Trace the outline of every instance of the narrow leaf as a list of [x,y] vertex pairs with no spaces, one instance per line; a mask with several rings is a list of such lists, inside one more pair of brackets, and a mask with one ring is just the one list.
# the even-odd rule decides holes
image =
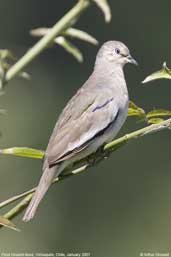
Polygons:
[[[72,43],[67,40],[62,36],[60,36],[56,38],[55,37],[54,42],[61,46],[69,53],[79,62],[83,62],[83,56],[79,49],[72,44]],[[38,28],[30,31],[31,35],[36,36],[43,36],[47,34],[50,30],[50,28]]]
[[[74,28],[71,27],[71,28],[66,29],[61,35],[79,39],[90,43],[96,45],[98,44],[98,41],[92,36],[88,34],[88,33],[78,29]],[[40,37],[46,35],[50,30],[50,28],[44,28],[46,27],[42,28],[44,27],[40,28],[39,28],[31,30],[30,33],[32,36],[36,36]]]
[[75,57],[78,62],[83,62],[83,56],[79,49],[73,45],[73,44],[64,38],[65,37],[59,36],[61,37],[57,37],[55,40],[55,42],[61,46],[69,53],[74,57]]
[[145,116],[145,111],[141,108],[137,106],[134,102],[130,101],[129,102],[128,116],[139,116],[140,117]]
[[168,68],[166,64],[166,62],[164,62],[163,65],[162,69],[158,71],[153,73],[147,77],[146,77],[144,81],[142,81],[142,83],[146,83],[154,80],[161,79],[171,79],[171,69]]
[[18,74],[20,75],[19,76],[22,78],[27,79],[25,80],[30,80],[31,78],[30,74],[29,74],[26,72],[22,72]]
[[18,232],[20,232],[20,230],[16,227],[17,226],[13,223],[8,219],[2,216],[0,216],[0,225],[2,225],[9,228]]
[[157,124],[165,120],[161,119],[162,118],[152,118],[148,120],[148,123],[151,124]]
[[0,60],[6,60],[7,59],[16,60],[16,58],[12,52],[10,50],[6,49],[0,49]]
[[169,110],[160,109],[157,109],[153,110],[147,113],[147,118],[150,118],[162,116],[171,116],[171,111]]
[[[13,62],[17,60],[16,56],[9,50],[7,49],[0,49],[0,90],[4,90],[3,89],[5,85],[5,77],[7,72],[11,67]],[[21,72],[17,75],[23,78],[28,79],[29,75],[25,72]]]
[[38,28],[31,30],[30,29],[30,34],[33,36],[35,36],[38,37],[36,36],[40,37],[46,35],[50,30],[50,28],[42,27],[43,28]]
[[29,158],[42,159],[44,155],[44,151],[31,148],[25,147],[14,147],[12,148],[2,149],[0,150],[0,154],[14,155],[17,156],[25,157]]
[[108,0],[93,0],[102,11],[104,14],[105,20],[107,23],[111,21],[111,16],[112,18],[110,6],[109,5],[107,1]]
[[63,35],[68,36],[79,39],[83,41],[88,42],[92,44],[97,45],[98,43],[98,41],[92,36],[86,32],[84,32],[84,31],[73,28],[68,28],[67,30],[63,32]]

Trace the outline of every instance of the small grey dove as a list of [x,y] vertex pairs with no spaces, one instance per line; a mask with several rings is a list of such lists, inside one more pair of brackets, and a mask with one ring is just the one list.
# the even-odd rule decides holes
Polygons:
[[55,176],[59,176],[66,166],[91,154],[106,143],[110,142],[116,135],[121,128],[126,119],[128,110],[128,100],[129,100],[127,87],[123,71],[123,68],[126,63],[138,64],[131,56],[128,48],[122,43],[118,41],[109,41],[104,43],[98,52],[92,74],[84,84],[70,100],[62,112],[57,122],[49,141],[45,154],[43,168],[43,173],[35,193],[27,209],[23,219],[26,222],[33,218],[40,202],[50,186]]

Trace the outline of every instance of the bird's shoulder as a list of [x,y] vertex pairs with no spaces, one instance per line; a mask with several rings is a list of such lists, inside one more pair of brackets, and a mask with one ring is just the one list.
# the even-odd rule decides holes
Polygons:
[[56,130],[60,129],[61,128],[66,125],[66,123],[70,122],[77,119],[91,106],[97,101],[102,101],[109,98],[111,94],[111,90],[103,83],[103,87],[102,85],[92,74],[89,78],[83,85],[76,93],[68,102],[63,110],[60,115],[56,124],[55,129]]

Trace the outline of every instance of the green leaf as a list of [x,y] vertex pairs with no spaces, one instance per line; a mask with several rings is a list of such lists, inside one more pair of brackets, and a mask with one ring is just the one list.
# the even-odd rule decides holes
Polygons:
[[[79,62],[83,62],[83,56],[80,50],[72,44],[72,43],[65,39],[65,37],[61,36],[59,36],[54,39],[54,42],[61,46],[69,53]],[[36,28],[38,29],[34,29],[30,31],[31,35],[36,36],[43,36],[47,34],[50,30],[50,28]]]
[[17,226],[13,223],[8,219],[2,216],[0,216],[0,225],[7,227],[18,232],[20,232],[20,230],[16,227]]
[[14,155],[17,156],[25,157],[29,158],[42,159],[44,156],[44,151],[31,148],[25,147],[14,147],[12,148],[2,149],[0,150],[0,154]]
[[41,37],[47,34],[50,30],[50,28],[42,27],[40,28],[38,28],[30,30],[30,34],[33,36],[37,37]]
[[144,117],[145,115],[145,111],[141,108],[137,106],[134,102],[130,101],[129,101],[128,116],[135,116]]
[[159,117],[162,116],[171,116],[171,111],[169,110],[160,109],[156,109],[154,110],[153,110],[147,113],[146,117],[147,115],[147,118]]
[[[98,41],[92,36],[86,32],[83,31],[75,28],[73,28],[72,27],[67,29],[61,33],[61,36],[68,36],[72,38],[80,39],[80,40],[88,42],[92,44],[97,45],[98,43]],[[50,28],[43,27],[41,28],[34,29],[30,31],[30,34],[33,36],[39,37],[44,36],[50,31]],[[56,40],[58,38],[57,36]]]
[[107,23],[111,21],[111,16],[112,18],[111,11],[111,10],[107,0],[93,0],[102,11],[104,14],[105,20]]
[[157,124],[165,120],[161,119],[162,118],[152,118],[148,120],[148,123],[151,124]]
[[31,79],[30,73],[29,75],[27,72],[22,72],[17,75],[24,79],[29,80]]
[[6,49],[0,49],[0,58],[1,62],[3,60],[9,59],[12,60],[16,60],[16,58],[12,52],[10,50]]
[[[5,84],[6,80],[5,77],[7,72],[11,67],[13,62],[17,60],[16,56],[9,50],[7,49],[0,49],[0,88],[1,92],[3,90],[6,83]],[[28,79],[28,74],[25,72],[19,72],[18,76],[19,76],[26,79],[27,77]]]
[[146,83],[154,80],[161,79],[171,79],[171,69],[168,68],[166,64],[166,62],[164,62],[163,65],[162,69],[158,71],[153,73],[147,77],[146,77],[144,81],[142,81],[142,83]]
[[83,56],[79,49],[76,47],[70,42],[63,37],[61,36],[56,38],[55,37],[55,42],[61,46],[69,53],[74,57],[75,57],[78,62],[83,62]]
[[98,43],[98,41],[92,36],[86,32],[84,32],[84,31],[73,28],[69,28],[61,34],[64,34],[62,35],[73,37],[71,38],[76,38],[86,42],[90,43],[94,45],[97,45]]

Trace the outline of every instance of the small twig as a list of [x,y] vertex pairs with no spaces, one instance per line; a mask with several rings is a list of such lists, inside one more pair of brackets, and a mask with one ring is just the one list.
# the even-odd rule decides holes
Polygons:
[[8,70],[5,77],[5,81],[8,82],[20,72],[24,69],[24,67],[30,63],[35,57],[41,53],[44,49],[48,47],[51,42],[64,30],[74,23],[76,22],[77,18],[90,4],[90,0],[79,0],[77,4],[66,14],[52,27],[49,33],[48,33],[35,44],[31,49],[27,51],[25,55]]
[[[89,167],[94,166],[99,162],[105,159],[108,154],[114,151],[128,142],[133,139],[137,139],[143,136],[161,131],[162,130],[171,128],[171,117],[170,119],[163,121],[162,122],[158,124],[154,124],[132,132],[121,137],[105,145],[102,150],[94,154],[89,157],[78,162],[74,165],[80,166],[82,166],[78,168],[73,170],[69,173],[62,175],[54,180],[53,184],[54,183],[61,181],[65,179],[81,173],[89,168]],[[33,195],[36,188],[34,188],[21,194],[13,197],[1,203],[0,204],[0,208],[4,207],[17,200],[21,199],[25,197],[21,202],[8,212],[4,215],[4,217],[9,218],[11,218],[17,215],[27,206]],[[66,169],[70,171],[71,168]]]
[[32,189],[27,191],[23,193],[10,198],[5,201],[1,202],[0,204],[0,208],[2,208],[22,198],[23,198],[23,197],[28,195],[29,194],[33,193],[34,192],[36,188],[34,188]]
[[153,124],[151,125],[138,130],[123,136],[119,138],[104,146],[104,151],[108,150],[112,150],[110,149],[117,147],[118,144],[122,144],[126,143],[131,140],[134,139],[136,139],[143,136],[157,132],[158,132],[165,129],[171,129],[171,118],[168,119],[163,121],[157,124]]
[[[29,203],[33,196],[36,189],[37,188],[33,188],[33,189],[27,191],[21,194],[11,198],[1,204],[1,208],[11,203],[24,197],[17,205],[5,214],[2,216],[8,219],[11,219],[20,213]],[[87,169],[88,165],[85,165],[65,175],[59,177],[55,179],[54,178],[53,184],[63,180],[70,177],[70,176],[78,174],[81,172],[85,171]],[[1,224],[0,227],[1,229]]]

